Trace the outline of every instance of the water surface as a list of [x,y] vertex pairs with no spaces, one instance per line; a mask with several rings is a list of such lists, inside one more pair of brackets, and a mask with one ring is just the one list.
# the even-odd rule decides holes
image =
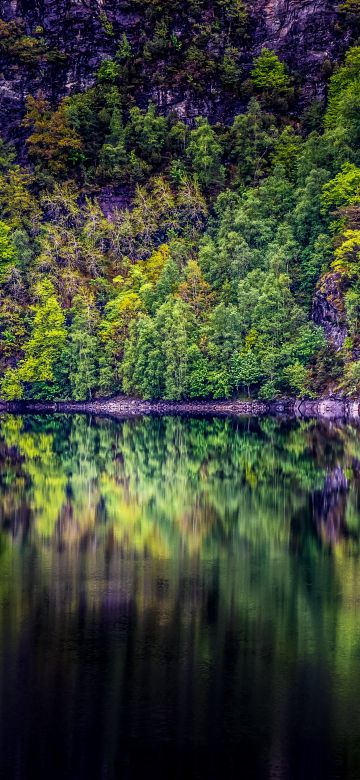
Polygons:
[[0,420],[0,774],[8,779],[156,778],[268,778],[272,780],[359,780],[360,766],[360,440],[357,428],[338,424],[221,419],[149,418],[118,422],[75,416],[2,416]]

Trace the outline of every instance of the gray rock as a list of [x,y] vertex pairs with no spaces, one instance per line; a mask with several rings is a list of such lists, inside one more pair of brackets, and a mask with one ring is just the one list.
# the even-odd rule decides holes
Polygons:
[[328,341],[332,343],[337,350],[341,349],[348,334],[344,310],[344,306],[343,293],[341,283],[341,275],[338,273],[329,273],[321,279],[317,290],[314,297],[312,312],[312,318],[314,322],[322,327]]
[[[17,0],[0,0],[0,17],[8,21],[19,18],[24,21],[27,34],[31,35],[36,27],[42,27],[48,46],[63,53],[66,58],[53,62],[44,59],[40,64],[27,65],[23,62],[13,61],[4,51],[0,57],[0,133],[22,143],[24,130],[18,130],[26,95],[35,94],[40,90],[55,104],[66,94],[85,89],[93,83],[97,67],[104,58],[113,56],[123,33],[127,35],[135,50],[138,51],[144,26],[144,8],[131,0]],[[323,64],[325,60],[335,61],[340,58],[351,37],[351,30],[338,25],[337,4],[329,0],[248,0],[250,19],[250,36],[245,46],[239,41],[246,73],[250,68],[253,57],[265,46],[275,49],[304,84],[302,102],[324,94],[325,83]],[[237,98],[223,92],[219,83],[205,84],[204,96],[200,97],[194,90],[179,88],[170,83],[161,90],[154,90],[151,66],[149,64],[137,97],[140,102],[153,98],[163,111],[174,110],[186,121],[192,122],[195,116],[202,112],[212,120],[220,119],[229,121],[243,109]],[[108,35],[104,19],[111,23],[115,35]]]

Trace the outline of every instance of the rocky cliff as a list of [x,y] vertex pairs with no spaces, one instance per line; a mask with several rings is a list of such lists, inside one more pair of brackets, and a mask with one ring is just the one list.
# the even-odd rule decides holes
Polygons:
[[300,77],[307,94],[321,94],[324,86],[324,74],[329,64],[334,62],[343,50],[351,36],[350,26],[338,11],[338,4],[332,0],[251,0],[249,6],[253,29],[253,46],[256,52],[264,46],[275,50]]
[[323,276],[320,280],[314,297],[312,309],[312,318],[315,323],[323,327],[326,338],[337,350],[341,349],[348,334],[343,296],[341,274],[334,272],[329,272]]
[[[139,53],[144,30],[149,37],[153,23],[148,13],[149,3],[135,0],[48,0],[0,0],[0,90],[0,131],[7,136],[19,137],[18,124],[22,114],[26,95],[42,91],[54,104],[64,95],[87,88],[92,84],[96,70],[102,59],[113,56],[124,33],[135,51]],[[246,34],[239,37],[234,33],[230,43],[238,49],[244,79],[255,53],[265,46],[275,49],[285,60],[298,79],[302,102],[310,101],[312,97],[322,95],[326,73],[330,65],[341,55],[351,36],[351,28],[337,11],[337,4],[331,0],[246,0],[248,19]],[[140,98],[153,100],[165,110],[172,108],[186,118],[201,113],[217,119],[241,110],[241,101],[230,93],[224,96],[224,91],[214,78],[205,72],[202,94],[191,88],[191,84],[177,84],[170,78],[159,85],[153,78],[155,68],[165,70],[167,54],[162,53],[148,62],[139,85]],[[186,17],[186,2],[178,4],[173,19],[173,34],[179,41],[193,21]],[[204,4],[203,17],[206,24],[211,17],[213,3]],[[215,60],[222,53],[215,48],[212,53]]]

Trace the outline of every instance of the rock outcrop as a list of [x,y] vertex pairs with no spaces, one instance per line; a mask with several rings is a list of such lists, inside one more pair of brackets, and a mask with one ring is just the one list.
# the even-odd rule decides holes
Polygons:
[[[135,51],[139,49],[142,31],[146,23],[145,5],[130,0],[13,0],[0,0],[0,18],[8,22],[16,22],[25,35],[41,40],[38,47],[43,56],[35,57],[36,43],[19,52],[19,46],[9,48],[0,25],[0,132],[5,136],[19,138],[19,120],[23,114],[25,96],[41,91],[55,104],[66,94],[86,89],[92,84],[97,67],[104,58],[114,55],[122,35],[126,34]],[[323,93],[325,80],[324,63],[337,61],[351,37],[351,30],[340,24],[336,4],[330,0],[246,0],[250,17],[249,34],[245,44],[239,41],[244,65],[244,78],[254,55],[264,46],[275,49],[287,62],[303,84],[302,97],[303,102]],[[211,84],[201,98],[190,89],[177,88],[171,83],[161,89],[154,89],[150,64],[147,76],[141,88],[143,101],[151,97],[165,111],[174,107],[182,117],[189,118],[201,113],[215,119],[221,114],[226,119],[242,107]],[[211,3],[208,10],[204,12],[204,17],[211,12]]]
[[324,77],[327,66],[338,58],[351,37],[351,30],[345,28],[337,10],[338,4],[330,0],[250,0],[249,5],[253,22],[253,30],[254,48],[259,50],[264,46],[275,50],[287,63],[290,68],[301,76],[306,76],[306,84],[303,88],[304,97],[322,96],[324,91]]
[[335,272],[331,272],[322,277],[315,293],[312,310],[312,320],[323,328],[326,338],[337,350],[341,349],[347,336],[347,327],[345,317],[341,275]]

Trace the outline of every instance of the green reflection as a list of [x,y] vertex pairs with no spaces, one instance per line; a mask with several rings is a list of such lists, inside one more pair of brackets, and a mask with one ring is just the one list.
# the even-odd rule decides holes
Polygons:
[[55,540],[63,545],[86,543],[116,544],[129,553],[171,557],[180,550],[203,555],[218,554],[218,549],[242,540],[276,550],[281,545],[345,544],[357,548],[359,525],[357,478],[360,447],[355,430],[350,427],[331,427],[310,422],[289,424],[271,419],[259,421],[223,419],[147,418],[116,423],[104,420],[96,422],[86,417],[35,417],[3,416],[0,429],[1,465],[0,515],[2,527],[14,536],[25,535],[34,543]]
[[[110,697],[104,702],[111,756],[116,755],[118,702],[137,690],[141,702],[144,680],[148,681],[149,730],[160,700],[176,702],[176,715],[206,743],[211,700],[216,724],[222,707],[233,717],[231,740],[246,732],[242,716],[250,728],[245,743],[258,727],[265,738],[269,777],[284,761],[292,726],[288,714],[295,707],[301,714],[304,728],[316,733],[327,716],[327,738],[337,757],[346,756],[347,770],[336,764],[336,776],[355,777],[360,767],[356,726],[360,699],[360,499],[360,447],[357,429],[347,426],[312,422],[300,423],[277,420],[149,418],[117,422],[74,416],[25,417],[5,416],[1,419],[0,456],[0,650],[22,664],[21,651],[31,624],[34,633],[29,658],[36,657],[40,675],[48,675],[40,690],[54,687],[59,663],[66,692],[66,713],[74,707],[75,689],[92,691],[93,679],[81,684],[85,650],[107,635],[109,665],[102,685]],[[319,690],[326,699],[315,723]],[[179,681],[175,692],[168,696],[168,679]],[[101,655],[94,672],[101,678],[104,661]]]

